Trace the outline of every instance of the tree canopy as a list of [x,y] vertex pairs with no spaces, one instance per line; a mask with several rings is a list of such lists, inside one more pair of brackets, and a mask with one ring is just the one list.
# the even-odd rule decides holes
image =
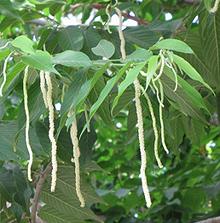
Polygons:
[[220,87],[220,0],[131,0],[127,1],[91,0],[0,0],[0,7],[0,189],[0,223],[68,223],[101,222],[139,223],[143,222],[156,223],[182,223],[195,222],[220,215]]

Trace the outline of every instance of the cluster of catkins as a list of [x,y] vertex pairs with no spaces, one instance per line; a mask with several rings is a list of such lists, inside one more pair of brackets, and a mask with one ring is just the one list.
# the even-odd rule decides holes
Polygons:
[[[137,78],[134,82],[135,96],[135,103],[137,119],[137,123],[139,143],[141,158],[141,162],[140,175],[142,183],[143,192],[145,197],[147,207],[151,207],[151,200],[147,182],[146,171],[147,160],[146,155],[144,139],[143,114],[140,97],[143,94],[146,98],[152,121],[152,124],[155,138],[154,141],[154,154],[159,167],[162,168],[163,166],[158,153],[158,148],[159,136],[153,107],[149,97]],[[57,146],[55,137],[54,114],[54,108],[52,95],[53,89],[51,78],[51,74],[48,72],[40,71],[40,88],[42,93],[45,106],[48,110],[49,114],[49,133],[48,133],[51,144],[52,169],[51,178],[51,192],[55,191],[57,175]],[[155,90],[159,106],[159,111],[161,134],[161,143],[166,153],[169,153],[165,141],[164,132],[163,113],[162,113],[164,97],[163,90],[163,86],[160,80],[165,65],[169,67],[174,73],[176,81],[175,92],[177,88],[177,75],[172,65],[169,61],[166,61],[162,50],[160,53],[160,68],[158,76],[155,72],[151,82],[152,84],[151,88]],[[69,114],[73,119],[70,129],[70,135],[73,147],[73,161],[75,165],[75,181],[76,193],[83,208],[85,205],[85,201],[80,188],[80,168],[79,163],[80,151],[76,118],[74,111],[70,110]],[[28,179],[32,182],[31,171],[33,160],[33,154],[31,146],[29,134],[30,124],[30,118],[28,104],[27,84],[29,67],[27,66],[24,71],[23,86],[24,102],[24,106],[26,118],[25,135],[26,145],[29,153],[28,170]],[[122,23],[123,23],[121,11],[116,7],[117,3],[114,7],[119,19],[119,27],[118,32],[121,43],[120,48],[122,59],[126,59],[125,44],[125,40],[122,29]],[[3,89],[6,82],[6,73],[7,65],[12,53],[10,53],[5,60],[3,66],[3,81],[0,87],[0,96],[2,96]],[[220,0],[216,0],[214,6],[210,10],[211,13],[215,13],[219,7]],[[106,11],[110,19],[109,10],[109,4]],[[144,77],[147,74],[142,71],[140,72]],[[6,45],[0,48],[1,49],[5,48],[9,43],[9,41]]]
[[[52,164],[51,183],[51,192],[55,191],[57,175],[57,145],[54,132],[55,132],[54,119],[54,108],[52,96],[53,88],[51,78],[51,76],[49,72],[40,71],[40,88],[42,93],[45,106],[48,110],[49,114],[49,137],[51,144],[51,160]],[[74,112],[68,113],[74,117],[70,130],[70,135],[73,146],[73,159],[75,166],[75,181],[76,193],[78,197],[82,208],[85,204],[84,198],[81,192],[80,185],[80,174],[79,161],[80,153],[77,127],[77,124]],[[33,154],[32,149],[30,144],[29,133],[29,128],[30,122],[28,104],[27,86],[28,74],[28,66],[26,66],[24,73],[23,83],[24,105],[26,117],[26,122],[25,135],[27,148],[29,153],[28,170],[28,179],[32,182],[31,173],[31,168],[33,161]]]

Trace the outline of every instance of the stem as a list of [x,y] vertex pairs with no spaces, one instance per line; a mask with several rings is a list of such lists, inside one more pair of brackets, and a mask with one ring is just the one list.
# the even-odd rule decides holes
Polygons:
[[39,200],[43,185],[47,177],[51,171],[52,170],[52,166],[50,162],[45,169],[40,175],[40,177],[36,185],[36,189],[31,210],[31,223],[36,223],[36,217],[38,206]]

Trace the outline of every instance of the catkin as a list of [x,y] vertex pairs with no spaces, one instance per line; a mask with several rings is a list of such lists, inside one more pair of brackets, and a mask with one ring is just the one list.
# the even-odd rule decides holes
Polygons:
[[209,9],[210,13],[214,13],[217,12],[219,6],[220,0],[216,0],[214,5],[212,9],[211,7],[210,11]]
[[156,120],[152,104],[149,97],[146,92],[145,92],[143,88],[141,88],[143,93],[144,93],[145,98],[146,98],[150,113],[151,116],[153,129],[155,138],[154,143],[154,152],[156,160],[158,164],[159,168],[163,168],[163,165],[159,157],[158,148],[158,143],[159,137],[158,130],[156,124]]
[[2,98],[3,94],[3,89],[5,85],[7,78],[7,76],[6,71],[8,62],[12,53],[10,53],[5,60],[3,66],[3,72],[2,70],[3,77],[3,81],[0,87],[0,95]]
[[146,168],[147,161],[146,156],[144,140],[144,136],[143,119],[142,109],[141,104],[140,97],[141,93],[140,84],[138,80],[137,79],[134,81],[135,93],[135,102],[137,118],[138,133],[140,150],[141,156],[141,164],[140,173],[142,184],[143,191],[145,198],[147,208],[148,207],[150,207],[152,203],[151,200],[149,190],[147,183],[147,180],[145,172]]
[[109,34],[111,34],[112,33],[110,29],[109,24],[111,20],[110,9],[111,5],[109,4],[108,4],[105,11],[108,18],[106,23],[106,27]]
[[40,87],[42,94],[44,103],[46,108],[48,108],[47,98],[47,94],[46,83],[44,71],[40,71]]
[[121,10],[116,7],[115,9],[117,14],[118,14],[119,20],[119,25],[118,32],[120,40],[120,50],[122,58],[124,61],[126,58],[125,44],[125,40],[122,28],[123,22]]
[[163,73],[164,68],[165,64],[165,59],[162,53],[162,51],[160,52],[161,58],[161,63],[160,70],[158,76],[154,79],[155,81],[159,79]]
[[[159,115],[160,119],[161,133],[161,139],[162,145],[166,153],[169,154],[169,150],[167,148],[165,141],[165,133],[164,128],[163,113],[163,109],[160,103],[159,106]],[[159,86],[160,87],[161,101],[163,104],[164,100],[164,95],[163,86],[160,80],[158,80]]]
[[55,128],[54,125],[54,108],[52,100],[52,84],[50,74],[51,73],[45,72],[45,77],[48,90],[47,91],[47,102],[49,113],[49,138],[51,142],[51,147],[52,147],[51,151],[52,157],[52,171],[51,178],[52,176],[51,185],[51,192],[53,192],[55,191],[57,176],[57,160],[56,156],[57,152],[57,146],[56,141],[54,135]]
[[28,72],[28,65],[25,69],[24,73],[23,84],[23,88],[24,102],[24,106],[26,118],[25,134],[25,138],[26,144],[28,151],[29,155],[28,168],[28,180],[32,182],[31,171],[33,160],[33,154],[32,149],[30,143],[29,135],[30,123],[30,118],[28,104],[27,84]]
[[10,42],[6,42],[6,44],[0,47],[0,51],[1,50],[5,48],[9,45]]
[[80,204],[81,207],[85,207],[85,201],[83,196],[81,192],[80,183],[80,166],[79,161],[80,153],[79,142],[77,134],[78,134],[76,118],[74,113],[74,119],[71,126],[70,131],[71,140],[73,145],[73,159],[75,166],[75,181],[76,193],[80,202],[81,206]]
[[160,98],[160,95],[159,90],[156,84],[155,85],[155,81],[154,78],[152,82],[153,86],[153,87],[156,91],[156,95],[158,102],[161,107],[164,107],[163,103]]
[[178,86],[178,76],[172,64],[173,63],[166,62],[166,64],[172,71],[174,75],[175,81],[175,87],[173,91],[175,92],[177,90]]

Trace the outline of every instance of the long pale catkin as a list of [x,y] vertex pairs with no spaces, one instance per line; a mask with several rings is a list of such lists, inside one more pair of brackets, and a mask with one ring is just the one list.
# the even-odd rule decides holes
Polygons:
[[154,152],[156,160],[158,164],[159,168],[163,168],[162,162],[161,161],[159,157],[158,148],[159,147],[158,144],[159,136],[157,127],[156,122],[156,120],[152,104],[149,97],[146,92],[145,92],[143,88],[141,88],[147,101],[147,102],[149,109],[152,121],[152,124],[155,138],[154,143]]
[[31,171],[33,160],[33,154],[32,149],[30,143],[29,135],[30,123],[30,118],[28,104],[27,84],[28,74],[28,65],[25,69],[24,73],[23,82],[23,88],[24,102],[24,106],[26,118],[25,133],[25,138],[26,144],[28,151],[29,155],[28,168],[28,180],[32,182]]
[[141,158],[141,164],[140,173],[142,184],[143,191],[145,198],[147,208],[148,207],[150,207],[152,203],[151,200],[148,186],[147,182],[147,178],[145,173],[147,162],[146,154],[145,150],[144,137],[143,118],[143,114],[142,109],[140,98],[141,92],[140,84],[138,80],[137,79],[134,81],[135,93],[135,102],[137,118],[138,133],[139,143]]
[[215,0],[215,2],[213,8],[212,7],[209,11],[212,13],[218,12],[217,11],[219,6],[220,0]]
[[2,70],[3,77],[3,81],[0,87],[0,95],[2,98],[3,94],[3,89],[7,80],[7,74],[6,73],[7,65],[12,53],[10,53],[5,60],[3,66],[3,72]]
[[123,24],[123,21],[122,14],[121,10],[116,7],[115,8],[117,15],[118,13],[119,21],[119,25],[118,32],[120,40],[120,50],[122,59],[125,60],[126,58],[125,43],[126,45],[125,39],[122,28]]
[[81,204],[80,206],[83,207],[85,207],[85,201],[81,191],[80,184],[80,165],[79,161],[80,153],[79,143],[78,136],[77,122],[74,113],[74,119],[71,126],[70,131],[71,140],[73,145],[73,159],[75,166],[75,181],[76,193],[79,200]]
[[51,147],[52,147],[51,151],[52,161],[52,171],[51,178],[52,176],[51,183],[51,192],[53,192],[55,191],[57,176],[57,156],[56,158],[57,150],[57,146],[54,134],[55,129],[54,124],[54,108],[52,100],[52,84],[50,74],[51,73],[45,72],[45,77],[48,90],[47,91],[47,102],[49,113],[49,138],[51,142]]
[[40,87],[42,94],[44,103],[46,108],[48,108],[47,97],[47,91],[46,84],[45,75],[44,71],[40,71]]
[[[159,115],[160,119],[161,133],[161,139],[162,145],[166,153],[169,154],[169,151],[166,145],[165,138],[164,122],[163,119],[163,109],[160,103],[159,105]],[[160,80],[158,80],[159,85],[160,89],[161,99],[162,105],[164,101],[164,95],[163,86]]]

